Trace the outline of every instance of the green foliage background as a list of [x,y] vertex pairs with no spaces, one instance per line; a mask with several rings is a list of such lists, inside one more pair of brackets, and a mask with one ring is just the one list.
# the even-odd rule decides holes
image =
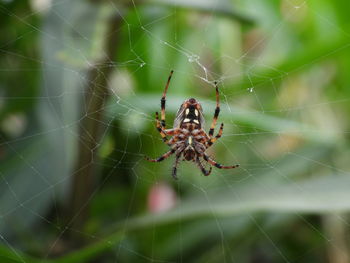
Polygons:
[[[349,157],[350,33],[347,1],[315,0],[303,1],[295,0],[267,1],[197,0],[107,1],[99,0],[53,1],[47,10],[36,1],[2,0],[0,4],[1,17],[0,64],[0,262],[296,262],[350,262],[349,247],[349,224],[350,196]],[[198,98],[203,106],[208,127],[215,105],[214,80],[219,81],[221,93],[221,114],[219,120],[225,123],[224,135],[209,152],[222,164],[241,163],[241,168],[234,170],[214,170],[212,175],[204,177],[194,165],[181,163],[178,182],[171,178],[171,159],[158,164],[144,162],[143,155],[159,156],[167,150],[154,127],[154,112],[159,111],[161,94],[171,68],[175,70],[167,99],[167,123],[169,128],[180,103],[188,97]],[[163,213],[152,213],[148,204],[151,189],[164,184],[176,194],[176,206]]]

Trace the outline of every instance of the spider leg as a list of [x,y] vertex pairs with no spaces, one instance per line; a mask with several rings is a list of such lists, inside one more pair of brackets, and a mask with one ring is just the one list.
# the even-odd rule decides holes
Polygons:
[[168,145],[170,146],[178,142],[180,138],[178,136],[174,136],[169,140]]
[[181,153],[177,155],[176,154],[176,158],[173,166],[172,173],[172,177],[176,180],[178,179],[177,174],[177,166],[178,166],[181,154]]
[[239,165],[238,164],[230,166],[225,166],[218,163],[212,159],[206,154],[204,152],[203,157],[203,159],[212,165],[220,169],[231,169],[239,167]]
[[164,143],[168,143],[167,135],[164,131],[159,120],[159,115],[157,111],[156,113],[156,127],[161,136]]
[[146,156],[145,157],[146,160],[152,162],[160,162],[172,155],[174,152],[175,154],[175,149],[173,149],[169,151],[164,154],[163,155],[156,159],[152,159]]
[[217,82],[215,82],[216,92],[216,108],[214,114],[214,115],[211,126],[209,132],[210,139],[212,137],[214,133],[214,129],[216,125],[217,120],[219,115],[220,110],[219,97],[219,92],[217,84]]
[[171,136],[175,134],[177,129],[172,129],[164,130],[159,120],[159,115],[157,111],[156,113],[156,127],[162,138],[163,142],[169,145],[169,141],[166,136],[169,135]]
[[212,167],[210,167],[209,171],[205,170],[205,169],[200,161],[199,157],[197,155],[196,162],[196,163],[201,170],[201,171],[205,176],[209,176],[212,170]]
[[162,98],[161,99],[161,125],[164,129],[166,125],[165,118],[165,107],[166,99],[166,95],[170,82],[171,78],[173,74],[173,70],[171,70],[170,74],[167,81],[163,94]]
[[208,142],[208,147],[209,147],[214,143],[222,136],[224,125],[222,122],[218,133],[214,138],[210,138],[210,140]]

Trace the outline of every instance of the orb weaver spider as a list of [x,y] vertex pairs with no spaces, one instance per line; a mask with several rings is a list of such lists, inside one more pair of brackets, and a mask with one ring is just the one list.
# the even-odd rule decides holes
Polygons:
[[[213,145],[222,135],[224,124],[221,123],[218,134],[214,137],[214,131],[220,111],[219,98],[219,92],[217,82],[215,82],[216,94],[216,107],[210,129],[208,135],[203,129],[204,123],[204,119],[202,107],[196,99],[191,98],[184,101],[177,112],[172,129],[166,129],[165,113],[166,95],[173,73],[172,69],[168,78],[161,100],[161,120],[159,120],[159,115],[156,111],[156,127],[162,138],[165,143],[170,146],[170,150],[155,160],[145,156],[145,159],[151,162],[161,162],[175,153],[175,161],[172,170],[172,175],[174,179],[177,179],[177,167],[183,154],[183,160],[195,162],[205,176],[208,176],[212,170],[212,165],[220,169],[232,169],[237,167],[240,165],[225,166],[218,163],[207,155],[206,149]],[[202,158],[211,165],[209,170],[206,170],[203,165],[200,158]],[[167,136],[173,136],[168,140]]]

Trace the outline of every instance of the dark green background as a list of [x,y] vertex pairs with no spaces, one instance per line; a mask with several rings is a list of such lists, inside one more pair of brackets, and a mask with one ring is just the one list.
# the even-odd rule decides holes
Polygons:
[[[305,1],[285,0],[281,1],[179,0],[127,1],[99,0],[53,1],[47,9],[40,1],[2,0],[0,4],[0,211],[0,262],[181,262],[320,262],[345,263],[350,261],[349,228],[350,192],[349,161],[350,29],[348,1],[314,0]],[[170,177],[173,158],[158,164],[145,162],[143,155],[158,157],[167,150],[155,128],[154,112],[160,110],[160,98],[171,68],[175,71],[167,97],[167,127],[170,128],[177,109],[184,99],[195,96],[203,105],[208,129],[215,106],[214,81],[218,81],[221,93],[221,113],[218,124],[225,122],[224,136],[208,151],[220,164],[241,164],[238,170],[219,170],[215,168],[209,177],[204,177],[194,164],[180,162],[177,182]],[[176,197],[176,207],[162,213],[152,213],[148,204],[150,191],[164,184]]]

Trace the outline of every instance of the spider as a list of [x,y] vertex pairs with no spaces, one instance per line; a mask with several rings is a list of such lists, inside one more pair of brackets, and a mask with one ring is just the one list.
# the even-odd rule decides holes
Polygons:
[[[195,98],[190,98],[184,101],[177,112],[172,129],[166,129],[165,113],[166,95],[173,73],[172,69],[168,78],[161,100],[161,120],[159,120],[159,115],[156,111],[156,127],[162,138],[165,143],[170,146],[170,150],[155,160],[145,156],[145,159],[151,162],[161,162],[175,153],[175,161],[172,170],[172,175],[174,179],[177,179],[177,167],[183,154],[183,161],[191,161],[195,162],[203,174],[208,177],[212,170],[212,165],[220,169],[230,169],[238,167],[240,165],[225,166],[218,163],[207,155],[206,149],[213,145],[222,135],[224,125],[222,122],[218,133],[214,138],[214,129],[216,125],[220,110],[219,99],[219,92],[217,82],[215,82],[216,94],[216,108],[210,129],[208,134],[203,130],[204,122],[203,110],[199,102]],[[201,159],[202,158],[211,165],[209,170],[206,170],[202,164]],[[167,136],[173,136],[168,140]]]

